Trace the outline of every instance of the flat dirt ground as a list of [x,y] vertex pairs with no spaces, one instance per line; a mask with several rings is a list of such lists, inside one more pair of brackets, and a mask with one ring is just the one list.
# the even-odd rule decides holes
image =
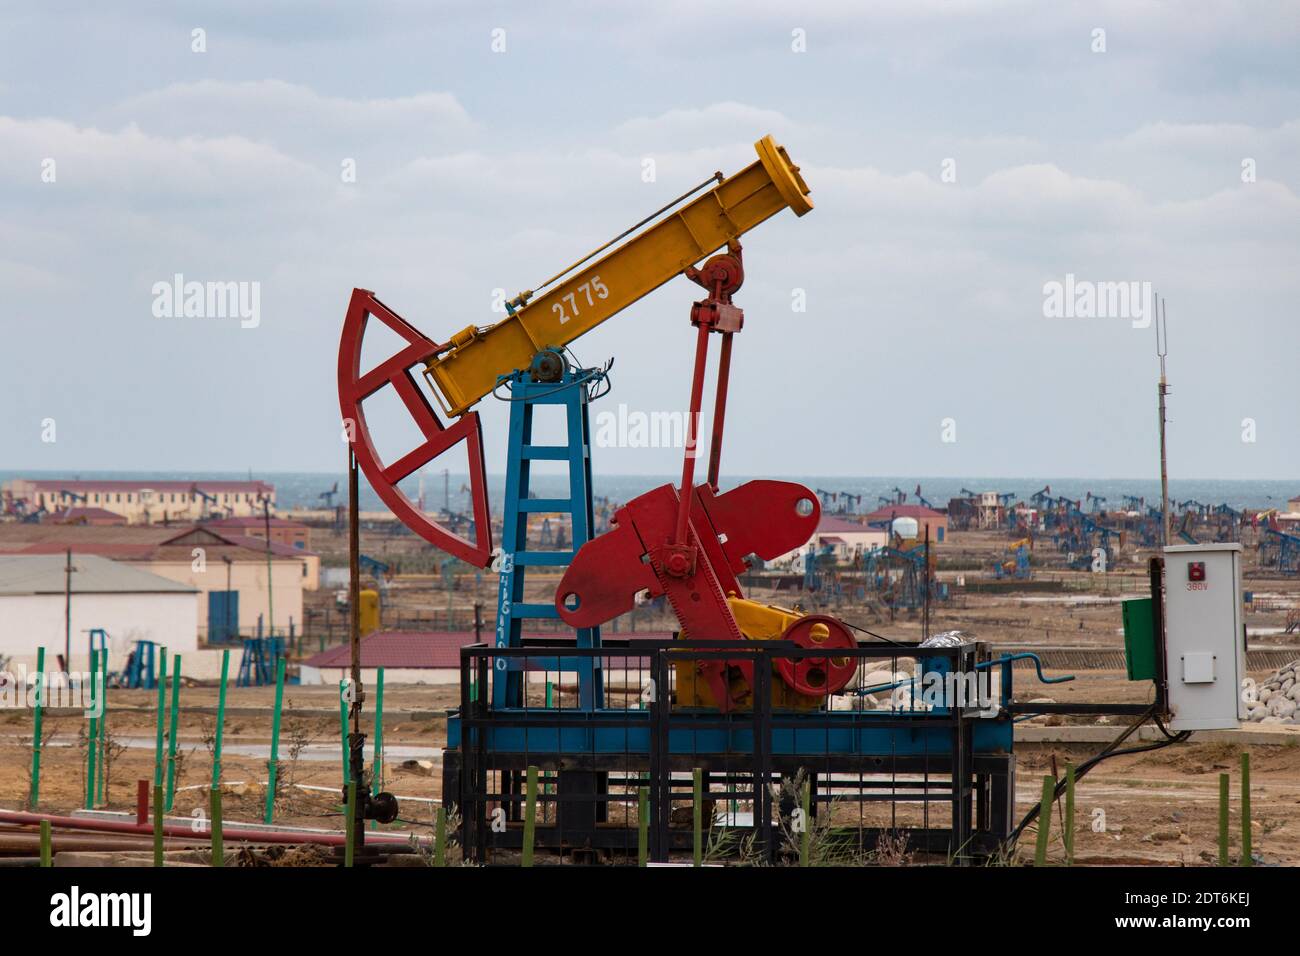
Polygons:
[[[1220,735],[1103,762],[1078,785],[1076,853],[1077,863],[1207,865],[1217,860],[1219,773],[1232,774],[1232,853],[1239,852],[1241,743]],[[989,594],[956,588],[956,598],[931,606],[929,632],[952,629],[999,646],[1122,648],[1119,600],[1147,593],[1143,566],[1128,555],[1123,572],[1099,576],[1058,569],[1035,557],[1035,587]],[[336,688],[289,686],[287,690],[275,822],[340,830],[341,747]],[[386,788],[403,798],[401,820],[390,828],[430,833],[434,805],[441,795],[441,749],[446,741],[445,711],[459,703],[459,689],[450,685],[388,686],[385,695]],[[1266,864],[1300,865],[1300,728],[1274,727],[1263,744],[1257,729],[1249,742],[1254,853]],[[270,736],[273,688],[231,689],[225,730],[222,774],[226,823],[261,821],[265,801],[266,757]],[[153,779],[156,692],[112,690],[108,720],[112,749],[106,805],[125,812],[134,809],[137,779]],[[214,686],[186,686],[182,689],[175,815],[185,816],[206,806],[217,693]],[[79,717],[46,715],[40,810],[63,813],[84,804],[84,737],[87,722]],[[1105,742],[1036,742],[1029,737],[1072,730],[1059,718],[1038,718],[1025,724],[1018,746],[1018,816],[1037,803],[1044,774],[1083,762]],[[1285,634],[1286,623],[1300,605],[1300,580],[1262,575],[1247,560],[1245,587],[1256,595],[1246,615],[1251,647],[1300,645],[1300,634]],[[1147,703],[1151,684],[1129,682],[1115,669],[1076,669],[1074,682],[1045,686],[1034,681],[1031,671],[1016,670],[1017,699]],[[0,807],[23,808],[29,786],[33,714],[23,710],[0,712]],[[885,637],[916,639],[924,627],[923,614],[890,613],[876,603],[828,602],[824,608]],[[1005,547],[1005,534],[952,534],[951,549],[940,556],[958,563],[990,559]],[[817,609],[814,597],[768,588],[750,596]],[[946,570],[941,562],[939,577],[956,585],[959,575],[969,583],[989,577],[978,568]],[[1068,723],[1122,730],[1121,719],[1071,718]],[[1061,857],[1060,817],[1053,820],[1052,857]],[[637,629],[670,629],[671,621],[646,617]],[[1032,839],[1025,839],[1021,850],[1032,855]]]
[[[1217,859],[1219,773],[1230,772],[1233,779],[1231,832],[1234,855],[1239,845],[1240,745],[1228,742],[1200,743],[1193,739],[1152,753],[1116,757],[1101,764],[1078,785],[1076,855],[1079,863],[1156,863],[1204,865]],[[301,710],[329,709],[338,699],[333,688],[290,688],[281,740],[282,787],[274,822],[332,829],[342,828],[338,791],[341,784],[339,718],[301,715]],[[390,828],[429,833],[433,801],[441,797],[440,763],[432,754],[445,743],[445,718],[426,713],[453,704],[453,689],[424,687],[386,690],[386,786],[404,800],[401,820]],[[1300,865],[1300,731],[1279,732],[1278,745],[1251,744],[1253,846],[1265,863]],[[266,761],[242,751],[256,746],[264,755],[270,739],[270,691],[246,688],[231,696],[238,713],[227,716],[222,774],[225,816],[228,823],[261,821],[265,803]],[[153,724],[151,693],[115,690],[108,724],[114,741],[133,744],[116,751],[110,764],[107,807],[127,811],[134,808],[136,779],[153,779]],[[212,762],[210,745],[216,717],[183,708],[216,705],[215,688],[185,688],[178,741],[179,768],[174,815],[187,816],[206,805]],[[47,717],[40,804],[43,812],[66,812],[84,804],[84,720],[77,717]],[[13,711],[0,718],[0,806],[21,808],[29,786],[31,714]],[[1019,814],[1027,811],[1039,798],[1042,775],[1083,761],[1103,745],[1023,742],[1017,744]],[[1074,683],[1052,687],[1057,700],[1122,698],[1132,688],[1118,672],[1084,672]],[[1059,817],[1053,823],[1052,855],[1061,854]],[[243,708],[266,705],[263,716],[243,716]],[[421,711],[417,719],[402,718],[401,710]],[[406,748],[417,748],[418,758],[405,758]],[[329,790],[300,789],[295,783]],[[431,769],[409,761],[432,762]]]
[[[342,749],[337,688],[287,686],[280,744],[280,792],[274,819],[276,823],[341,830],[344,820],[340,809]],[[403,804],[403,817],[427,830],[434,800],[440,798],[440,752],[446,741],[446,721],[441,712],[459,702],[458,689],[439,687],[388,687],[385,691],[385,785],[391,792],[427,800]],[[223,740],[222,770],[224,815],[229,825],[263,820],[267,763],[272,728],[273,688],[231,688]],[[112,746],[105,804],[111,809],[130,810],[135,806],[136,780],[154,778],[156,692],[114,689],[109,692],[108,732]],[[178,729],[175,815],[185,816],[206,805],[212,771],[217,695],[216,687],[183,687]],[[40,798],[41,812],[60,813],[85,805],[85,720],[78,716],[44,716]],[[0,714],[0,807],[22,807],[30,786],[32,715],[28,710]],[[404,768],[406,747],[432,767]],[[364,729],[373,743],[373,721],[368,717]],[[418,712],[419,720],[404,719],[403,711]],[[261,713],[245,715],[253,707]]]

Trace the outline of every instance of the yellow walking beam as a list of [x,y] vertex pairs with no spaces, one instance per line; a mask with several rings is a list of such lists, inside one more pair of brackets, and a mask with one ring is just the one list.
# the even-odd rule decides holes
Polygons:
[[809,189],[783,147],[767,135],[755,144],[759,159],[532,301],[501,322],[486,328],[468,327],[451,338],[450,348],[428,362],[426,372],[448,415],[461,416],[496,386],[500,375],[528,367],[538,350],[566,345],[788,206],[800,217],[812,208]]

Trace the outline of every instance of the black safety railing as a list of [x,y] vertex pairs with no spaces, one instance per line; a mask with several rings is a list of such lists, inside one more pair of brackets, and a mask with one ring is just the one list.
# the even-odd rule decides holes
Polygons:
[[[556,641],[505,649],[478,644],[462,648],[458,747],[449,747],[444,759],[444,801],[459,812],[465,855],[482,862],[509,862],[523,843],[527,768],[537,768],[534,846],[561,851],[550,859],[596,858],[618,862],[636,861],[644,806],[650,859],[664,862],[694,851],[697,791],[709,855],[769,862],[812,852],[824,861],[860,862],[937,854],[958,862],[995,851],[1014,810],[1014,764],[1009,747],[976,747],[975,728],[982,719],[1010,727],[996,683],[1010,668],[989,667],[987,646],[926,647],[904,642],[832,649],[806,648],[782,641],[676,641],[645,639],[587,649]],[[836,694],[798,694],[829,674],[835,677]],[[720,663],[731,705],[717,707],[718,678],[705,673]]]

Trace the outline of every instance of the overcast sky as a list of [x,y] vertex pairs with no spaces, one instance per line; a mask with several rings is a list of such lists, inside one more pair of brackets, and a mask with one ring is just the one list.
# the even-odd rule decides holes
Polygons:
[[[527,289],[718,169],[731,174],[754,160],[753,141],[771,132],[802,168],[817,208],[801,219],[786,211],[746,236],[745,329],[736,343],[725,469],[736,474],[1152,476],[1155,469],[1155,337],[1128,318],[1046,317],[1045,283],[1148,281],[1168,298],[1171,472],[1182,478],[1288,478],[1300,472],[1300,3],[1281,2],[803,2],[359,3],[7,2],[0,6],[0,396],[0,469],[335,470],[343,466],[335,375],[339,333],[351,288],[367,287],[433,339],[495,321],[493,289]],[[594,410],[677,411],[687,404],[694,285],[679,277],[574,345],[588,365],[616,357],[612,391]],[[154,283],[185,280],[259,283],[261,320],[156,317]],[[608,473],[669,473],[679,466],[676,449],[595,448],[595,469]],[[489,471],[504,468],[505,405],[482,402]]]

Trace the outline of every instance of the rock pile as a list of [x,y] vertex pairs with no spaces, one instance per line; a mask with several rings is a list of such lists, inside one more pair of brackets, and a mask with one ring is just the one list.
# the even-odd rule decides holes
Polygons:
[[1272,724],[1299,724],[1297,708],[1300,703],[1300,684],[1296,681],[1300,673],[1300,659],[1286,665],[1258,684],[1246,688],[1247,719],[1253,722]]

